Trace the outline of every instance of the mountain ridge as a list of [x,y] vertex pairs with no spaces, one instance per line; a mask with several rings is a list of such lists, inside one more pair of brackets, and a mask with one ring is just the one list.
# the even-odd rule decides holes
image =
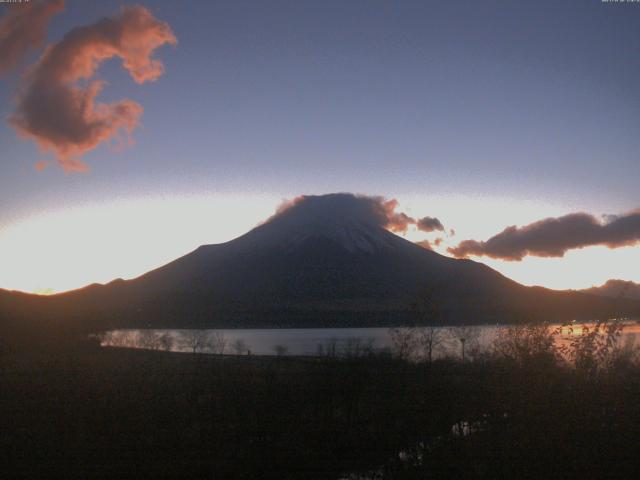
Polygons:
[[267,221],[235,239],[221,244],[201,246],[180,258],[131,280],[116,280],[105,285],[91,285],[82,289],[39,298],[15,295],[0,295],[0,309],[25,318],[54,317],[58,323],[71,322],[90,329],[137,327],[178,328],[387,326],[413,323],[418,320],[410,306],[428,290],[441,315],[427,320],[434,323],[458,324],[483,323],[516,323],[528,320],[568,321],[575,319],[590,319],[617,314],[640,315],[640,302],[613,299],[577,292],[565,292],[521,285],[479,262],[451,258],[423,248],[385,229],[387,215],[375,198],[341,194],[301,197],[285,207]]
[[614,298],[623,298],[636,299],[640,300],[640,283],[636,283],[632,281],[628,281],[617,279],[610,279],[602,285],[580,290],[580,292],[599,296]]

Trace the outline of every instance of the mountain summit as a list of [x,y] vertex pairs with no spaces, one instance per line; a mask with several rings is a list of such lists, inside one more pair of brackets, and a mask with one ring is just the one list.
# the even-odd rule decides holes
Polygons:
[[622,313],[640,313],[640,302],[610,299],[576,292],[560,292],[537,287],[524,287],[480,263],[446,257],[418,246],[385,229],[391,224],[402,226],[403,216],[393,211],[395,206],[379,197],[332,194],[320,196],[302,196],[286,204],[272,217],[244,235],[223,244],[206,245],[166,265],[132,280],[119,280],[103,286],[95,286],[37,301],[44,312],[56,312],[63,317],[72,316],[102,328],[143,326],[160,327],[259,327],[383,326],[417,321],[410,307],[427,293],[439,312],[428,321],[443,323],[512,323],[534,318],[555,321],[596,318]]
[[385,249],[397,247],[399,238],[383,228],[388,220],[381,200],[374,197],[355,196],[348,194],[331,194],[322,196],[302,196],[282,206],[277,213],[264,224],[237,241],[255,248],[281,247],[294,249],[313,239],[324,239],[332,242],[351,252],[360,252],[375,253]]

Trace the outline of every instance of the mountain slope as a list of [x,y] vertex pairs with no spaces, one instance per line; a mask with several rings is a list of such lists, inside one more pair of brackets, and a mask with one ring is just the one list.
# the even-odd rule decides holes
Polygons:
[[243,236],[224,244],[203,246],[189,254],[133,280],[121,280],[43,299],[22,298],[14,301],[14,311],[28,311],[25,316],[44,315],[94,328],[133,326],[177,327],[212,326],[236,327],[389,325],[414,321],[409,306],[429,288],[442,313],[437,321],[450,323],[516,322],[534,318],[556,321],[640,313],[640,302],[620,301],[574,292],[561,292],[522,286],[484,265],[473,261],[453,259],[422,248],[388,231],[373,199],[345,194],[335,194],[315,197],[304,197]]
[[594,287],[587,289],[581,291],[584,293],[613,298],[621,298],[636,299],[640,300],[640,284],[628,281],[613,279],[606,282],[606,283],[598,287]]

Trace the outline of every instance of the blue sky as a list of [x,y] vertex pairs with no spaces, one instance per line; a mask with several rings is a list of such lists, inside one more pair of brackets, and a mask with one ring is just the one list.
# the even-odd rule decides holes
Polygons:
[[[0,229],[47,212],[147,197],[214,196],[253,196],[277,201],[301,194],[348,191],[411,199],[406,204],[425,214],[439,214],[447,224],[446,211],[430,212],[432,198],[468,199],[470,212],[475,201],[500,198],[515,205],[538,205],[538,210],[523,212],[522,222],[582,210],[598,215],[623,212],[640,207],[640,136],[637,131],[640,118],[640,4],[611,4],[594,0],[513,2],[481,1],[200,2],[141,1],[156,17],[169,23],[179,41],[178,46],[164,46],[155,53],[167,70],[157,81],[138,86],[115,59],[105,63],[97,75],[108,82],[100,98],[103,102],[129,98],[143,105],[142,127],[133,132],[134,145],[116,153],[103,145],[83,157],[91,171],[72,175],[54,165],[38,173],[33,165],[44,157],[33,142],[21,140],[5,122],[0,132]],[[117,13],[123,2],[85,2],[68,0],[65,11],[51,20],[47,42],[57,42],[70,29]],[[0,112],[6,119],[14,109],[13,96],[21,78],[16,72],[1,79]]]

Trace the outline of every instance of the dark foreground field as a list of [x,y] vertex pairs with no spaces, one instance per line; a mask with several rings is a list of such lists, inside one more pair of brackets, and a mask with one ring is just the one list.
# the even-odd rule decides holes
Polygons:
[[640,461],[640,368],[625,362],[603,374],[584,373],[542,358],[523,362],[491,357],[463,364],[451,361],[414,365],[386,357],[346,359],[312,359],[212,356],[115,349],[82,349],[67,352],[5,353],[0,357],[0,477],[125,478],[137,477],[236,478],[583,478],[637,478]]

